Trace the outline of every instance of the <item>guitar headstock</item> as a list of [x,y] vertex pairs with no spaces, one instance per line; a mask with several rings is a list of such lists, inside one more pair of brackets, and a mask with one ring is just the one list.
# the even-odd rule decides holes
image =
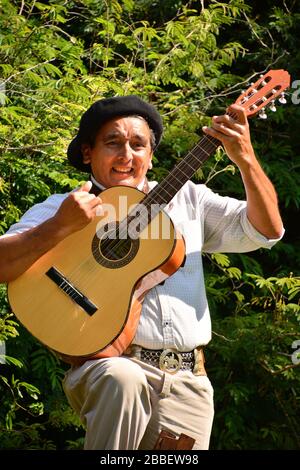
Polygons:
[[[262,109],[270,102],[274,101],[276,97],[282,94],[284,90],[290,86],[290,76],[288,72],[282,69],[277,70],[271,70],[261,77],[239,96],[235,103],[243,107],[246,111],[248,117],[252,116]],[[285,102],[283,94],[281,97],[281,102]],[[273,110],[275,110],[274,103],[273,104]],[[260,117],[267,117],[265,115]]]

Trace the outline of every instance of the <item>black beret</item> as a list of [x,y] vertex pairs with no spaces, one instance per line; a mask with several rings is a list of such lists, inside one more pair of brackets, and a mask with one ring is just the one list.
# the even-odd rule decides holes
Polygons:
[[126,96],[108,98],[96,101],[81,117],[78,134],[71,142],[67,151],[68,160],[74,167],[82,171],[91,172],[90,165],[83,163],[83,157],[81,151],[81,145],[84,143],[90,143],[92,138],[96,136],[97,133],[103,124],[112,119],[119,116],[123,116],[138,115],[144,118],[154,133],[157,147],[161,139],[163,129],[162,118],[154,106],[144,101],[136,95],[130,95]]

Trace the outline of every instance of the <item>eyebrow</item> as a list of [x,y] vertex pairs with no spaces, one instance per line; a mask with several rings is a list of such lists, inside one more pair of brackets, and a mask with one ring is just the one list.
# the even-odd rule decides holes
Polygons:
[[[107,134],[103,137],[104,142],[105,141],[116,138],[123,137],[125,135],[120,132],[114,131]],[[134,134],[133,137],[134,138],[142,142],[146,142],[147,140],[148,139],[144,136],[140,134]]]

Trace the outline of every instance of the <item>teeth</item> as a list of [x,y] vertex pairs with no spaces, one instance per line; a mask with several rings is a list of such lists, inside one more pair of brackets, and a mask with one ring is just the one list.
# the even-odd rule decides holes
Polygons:
[[114,167],[114,170],[120,172],[125,173],[129,173],[131,170],[131,168],[127,169]]

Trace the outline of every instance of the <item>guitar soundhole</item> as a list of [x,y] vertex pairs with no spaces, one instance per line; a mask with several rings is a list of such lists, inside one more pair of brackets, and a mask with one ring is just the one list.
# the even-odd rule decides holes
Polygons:
[[106,267],[113,268],[119,268],[128,264],[135,256],[139,248],[139,239],[131,239],[124,233],[122,233],[122,237],[120,237],[118,226],[114,223],[108,224],[100,228],[100,229],[95,235],[92,242],[92,252],[95,259],[98,263]]

